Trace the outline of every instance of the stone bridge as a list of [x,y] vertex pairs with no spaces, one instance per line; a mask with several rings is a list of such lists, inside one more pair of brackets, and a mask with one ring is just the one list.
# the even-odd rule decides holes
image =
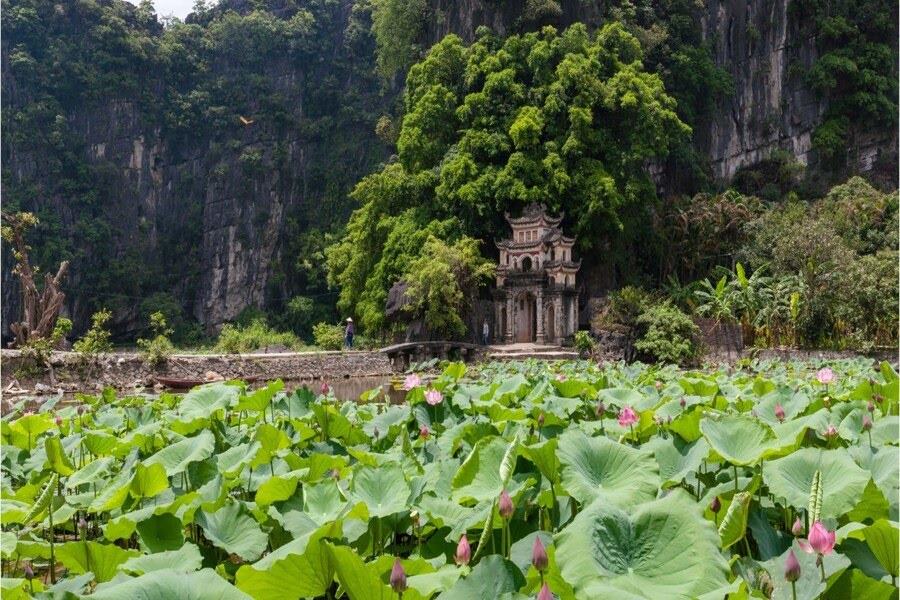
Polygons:
[[395,372],[402,372],[408,369],[412,362],[423,362],[433,358],[462,360],[468,362],[475,360],[485,352],[485,347],[470,342],[450,341],[419,341],[396,344],[383,348],[379,351],[387,355]]

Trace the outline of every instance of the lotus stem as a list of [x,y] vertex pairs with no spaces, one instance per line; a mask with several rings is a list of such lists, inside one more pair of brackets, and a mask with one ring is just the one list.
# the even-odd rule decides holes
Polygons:
[[825,574],[823,557],[820,554],[817,561],[819,565],[821,574],[821,581],[824,582],[826,581],[826,577]]
[[739,490],[738,479],[738,475],[737,464],[733,465],[734,477],[734,490],[735,494],[737,494]]
[[791,584],[792,592],[792,600],[796,600],[797,596],[796,595],[796,582],[792,580]]
[[56,583],[55,565],[56,563],[55,559],[54,536],[53,509],[53,498],[54,493],[51,498],[48,510],[48,514],[50,534],[49,543],[50,541],[50,579],[52,585]]

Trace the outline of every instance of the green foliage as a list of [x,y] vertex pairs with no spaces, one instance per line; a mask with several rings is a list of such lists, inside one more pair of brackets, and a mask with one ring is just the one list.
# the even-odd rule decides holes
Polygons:
[[150,328],[154,336],[150,339],[144,339],[140,338],[136,341],[138,346],[144,353],[145,359],[153,369],[165,363],[170,355],[174,352],[174,347],[169,337],[174,331],[168,327],[165,314],[159,310],[150,314]]
[[639,316],[655,302],[652,295],[642,288],[631,286],[626,286],[609,294],[607,305],[595,316],[592,326],[595,330],[612,329],[630,329],[635,327]]
[[423,32],[428,6],[426,0],[373,0],[372,27],[377,46],[377,65],[379,73],[386,79],[392,78],[398,71],[405,71],[416,59],[421,49],[417,44],[419,36]]
[[280,332],[273,329],[262,319],[256,319],[245,325],[228,323],[223,326],[214,349],[218,352],[233,354],[250,352],[271,346],[292,349],[298,349],[303,346],[302,342],[293,334],[289,332]]
[[470,308],[480,286],[493,275],[494,265],[479,254],[479,241],[464,236],[451,245],[433,236],[429,236],[422,249],[421,255],[410,263],[402,280],[407,284],[406,299],[403,310],[422,320],[430,332],[439,337],[445,335],[462,335],[467,330],[463,319]]
[[336,325],[324,322],[320,322],[313,326],[313,339],[316,346],[324,350],[339,350],[343,347],[344,337],[344,328],[340,325]]
[[815,37],[818,56],[806,75],[806,80],[812,89],[828,100],[828,108],[822,123],[814,133],[813,142],[826,158],[843,162],[856,137],[862,133],[897,128],[898,61],[897,38],[897,4],[887,0],[851,0],[837,4],[821,0],[800,0],[791,4],[791,10],[798,22]]
[[699,329],[686,313],[667,302],[650,307],[637,318],[637,325],[641,332],[634,348],[653,360],[668,363],[683,364],[691,361],[697,357],[700,351],[698,343]]
[[92,323],[91,327],[82,338],[74,343],[73,349],[84,357],[89,358],[100,353],[108,352],[112,349],[112,345],[110,341],[110,333],[106,325],[113,315],[108,309],[102,309],[92,315]]

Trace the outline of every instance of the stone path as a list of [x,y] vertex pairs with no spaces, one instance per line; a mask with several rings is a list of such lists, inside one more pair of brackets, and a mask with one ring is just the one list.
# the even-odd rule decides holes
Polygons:
[[574,359],[578,358],[578,353],[574,349],[551,345],[543,345],[532,343],[512,343],[514,344],[492,345],[487,347],[487,354],[490,359],[497,360],[523,360],[529,358],[536,358],[548,360],[561,360]]

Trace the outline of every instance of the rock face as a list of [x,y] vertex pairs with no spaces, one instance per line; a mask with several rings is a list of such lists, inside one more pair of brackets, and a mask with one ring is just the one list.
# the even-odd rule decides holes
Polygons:
[[[81,143],[73,148],[91,165],[102,167],[103,181],[96,181],[98,203],[90,209],[109,222],[108,249],[73,236],[73,266],[66,312],[74,318],[77,330],[85,329],[91,309],[86,300],[114,292],[129,300],[114,308],[118,332],[133,333],[141,320],[140,302],[148,286],[123,284],[145,276],[140,265],[162,265],[154,277],[167,277],[167,290],[210,331],[250,306],[267,307],[283,290],[276,274],[278,262],[297,260],[283,254],[286,238],[299,228],[344,223],[352,206],[345,197],[354,183],[388,157],[391,150],[373,134],[378,116],[395,111],[397,90],[384,91],[374,72],[374,44],[368,31],[361,34],[351,26],[358,1],[338,0],[327,4],[330,21],[320,40],[318,61],[273,60],[258,75],[269,81],[271,93],[288,99],[288,117],[283,121],[233,122],[221,131],[199,133],[174,145],[161,125],[148,123],[135,98],[121,97],[93,103],[60,116]],[[789,0],[711,0],[698,10],[705,38],[713,45],[715,62],[734,76],[734,94],[694,130],[697,145],[708,157],[714,176],[724,181],[782,149],[811,166],[816,160],[810,138],[826,107],[794,73],[793,65],[809,66],[816,56],[814,42],[788,12]],[[562,0],[557,12],[531,14],[522,0],[428,0],[430,15],[422,37],[427,45],[452,32],[470,41],[482,24],[503,35],[534,28],[539,21],[565,26],[579,20],[593,27],[601,24],[604,3]],[[3,141],[4,192],[28,187],[55,177],[41,155],[28,146]],[[896,165],[896,131],[860,143],[852,170],[866,172],[881,160]],[[96,267],[95,254],[103,252],[114,258],[123,287],[116,290],[86,289],[85,273]],[[10,42],[3,36],[3,68],[4,108],[27,106],[31,100],[26,85],[16,80],[9,64]],[[49,197],[26,209],[51,208],[64,232],[78,229],[82,209],[62,197]],[[2,262],[2,331],[20,308],[9,255]],[[343,103],[333,102],[333,114],[315,114],[319,126],[311,127],[307,97],[326,84]],[[323,210],[325,196],[343,199],[328,212]],[[250,3],[231,0],[233,9],[249,11]],[[212,64],[212,71],[228,72],[234,65]],[[347,42],[351,34],[368,40]]]

